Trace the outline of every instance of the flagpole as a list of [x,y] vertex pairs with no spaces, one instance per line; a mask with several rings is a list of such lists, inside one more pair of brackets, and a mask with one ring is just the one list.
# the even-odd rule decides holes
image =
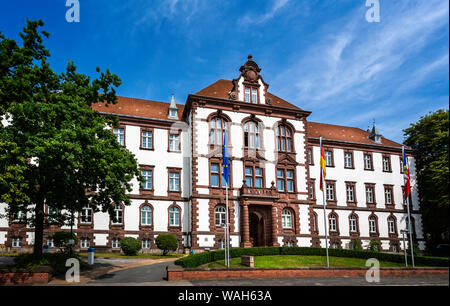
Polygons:
[[225,251],[226,263],[227,267],[230,267],[229,256],[229,241],[230,239],[229,234],[230,236],[229,229],[229,218],[228,214],[229,210],[228,205],[228,181],[226,184],[226,230],[226,247]]
[[412,259],[412,267],[415,268],[414,253],[414,249],[412,236],[411,219],[409,207],[409,201],[407,197],[406,202],[408,214],[408,223],[409,233],[411,253]]
[[[412,267],[415,268],[414,253],[414,249],[412,236],[411,219],[410,211],[409,206],[409,196],[407,196],[405,200],[407,208],[408,220],[408,228],[410,241],[410,245],[412,260]],[[408,170],[409,170],[408,160],[404,151],[404,146],[402,146],[403,154],[405,160],[404,162]],[[405,189],[405,196],[406,194],[407,193]],[[409,172],[408,175],[410,175]],[[409,179],[410,181],[410,176]],[[405,187],[406,189],[406,184]]]
[[[326,202],[325,191],[326,189],[324,180],[323,175],[323,170],[322,166],[320,166],[321,172],[320,178],[322,186],[323,200],[324,221],[325,234],[326,252],[327,262],[327,266],[329,269],[329,263],[328,244],[328,238],[327,229],[328,223],[327,225],[326,210]],[[322,137],[320,137],[320,150],[322,150]]]

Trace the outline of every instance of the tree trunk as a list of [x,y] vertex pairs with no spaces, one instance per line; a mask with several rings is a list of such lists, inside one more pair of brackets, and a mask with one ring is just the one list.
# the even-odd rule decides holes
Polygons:
[[43,236],[44,226],[44,202],[43,198],[37,201],[36,206],[35,213],[36,211],[35,218],[35,228],[34,255],[38,257],[42,257]]

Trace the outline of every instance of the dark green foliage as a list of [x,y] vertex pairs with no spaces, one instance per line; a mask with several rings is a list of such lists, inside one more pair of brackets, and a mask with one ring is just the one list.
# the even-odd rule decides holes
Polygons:
[[80,264],[80,269],[83,269],[87,267],[87,265],[77,254],[73,254],[70,256],[66,253],[46,253],[41,256],[37,256],[33,254],[20,254],[14,258],[16,268],[21,269],[31,270],[40,266],[49,266],[53,269],[53,274],[65,274],[68,269],[65,265],[67,259],[71,258],[75,258],[79,260]]
[[54,211],[63,212],[51,217],[61,223],[69,221],[73,212],[78,212],[88,205],[96,212],[101,211],[109,213],[114,222],[114,203],[132,204],[127,193],[132,191],[130,181],[136,176],[141,183],[143,179],[133,154],[119,144],[111,129],[119,124],[118,116],[104,116],[92,110],[91,105],[96,104],[108,105],[117,103],[116,88],[121,85],[121,80],[107,69],[103,73],[97,68],[98,77],[92,80],[88,76],[78,73],[73,62],[69,61],[65,73],[57,74],[50,67],[49,59],[50,53],[43,44],[43,37],[49,37],[48,33],[39,29],[43,25],[43,21],[28,21],[20,36],[23,41],[20,45],[0,34],[0,117],[4,116],[8,123],[4,125],[0,120],[0,201],[8,205],[6,214],[12,216],[19,211],[29,212],[33,217],[26,221],[35,231],[34,254],[41,255],[46,215],[43,203]]
[[120,241],[121,248],[125,255],[130,256],[135,256],[140,251],[141,247],[141,242],[135,238],[131,237],[124,237],[126,238],[122,238]]
[[367,249],[370,251],[375,252],[379,252],[381,249],[381,242],[378,240],[370,240],[369,244]]
[[361,241],[357,239],[353,239],[352,238],[351,243],[353,246],[353,250],[358,251],[362,251],[363,249],[361,243]]
[[167,255],[170,251],[176,251],[178,248],[178,241],[175,235],[169,234],[159,234],[156,239],[155,242],[158,248],[162,250],[163,250],[163,255]]
[[[295,255],[326,256],[326,248],[292,247],[259,247],[257,248],[234,248],[230,249],[230,258],[239,257],[243,255],[255,256],[284,255]],[[329,256],[339,257],[360,258],[364,259],[375,258],[381,261],[384,261],[400,263],[404,263],[404,256],[399,254],[395,254],[367,251],[358,251],[342,249],[329,249]],[[174,264],[187,268],[193,268],[211,262],[224,259],[224,250],[207,252],[191,255],[177,260]],[[417,266],[428,266],[449,267],[449,258],[427,257],[415,257],[415,262]],[[408,261],[411,262],[411,257],[409,256]]]
[[78,242],[78,238],[76,234],[75,233],[65,232],[56,232],[52,237],[54,241],[55,246],[59,248],[64,252],[68,252],[70,248],[69,242],[70,238],[74,240],[74,246],[76,246]]
[[439,110],[422,117],[417,123],[409,125],[411,126],[403,131],[406,138],[404,143],[414,149],[416,154],[416,160],[417,178],[419,189],[419,198],[421,206],[421,210],[424,229],[427,240],[427,248],[432,251],[438,244],[443,242],[448,243],[449,239],[449,109],[446,110]]

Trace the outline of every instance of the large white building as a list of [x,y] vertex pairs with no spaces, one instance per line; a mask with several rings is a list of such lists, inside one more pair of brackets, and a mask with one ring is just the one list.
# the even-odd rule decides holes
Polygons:
[[[323,138],[327,167],[325,186],[328,230],[331,248],[350,248],[352,239],[359,240],[365,248],[372,239],[380,241],[383,250],[397,252],[403,248],[400,230],[407,228],[407,211],[403,199],[403,177],[401,163],[401,144],[389,140],[381,136],[374,125],[371,131],[350,127],[311,122],[307,120],[310,113],[270,93],[269,86],[262,77],[258,66],[250,56],[235,80],[220,80],[188,97],[185,105],[144,100],[118,97],[118,103],[109,107],[99,104],[92,107],[103,114],[117,114],[122,125],[114,130],[119,142],[135,155],[146,179],[146,183],[140,186],[135,179],[130,197],[133,203],[129,206],[116,204],[117,223],[113,223],[107,213],[95,213],[88,207],[77,215],[74,231],[80,239],[79,249],[94,247],[98,250],[120,250],[120,238],[130,236],[141,240],[144,251],[156,250],[154,240],[159,233],[173,233],[178,237],[180,249],[217,249],[224,247],[225,185],[222,175],[222,140],[224,129],[228,131],[230,165],[229,208],[232,247],[269,246],[325,246],[325,235],[322,193],[319,186],[319,137]],[[11,249],[31,248],[34,239],[33,229],[11,219],[0,219],[0,243]],[[414,238],[423,250],[425,245],[417,191],[414,152],[407,150],[411,174],[412,193],[410,198]],[[53,232],[70,229],[53,226],[45,230],[44,243],[51,245]],[[0,215],[6,207],[0,204]]]

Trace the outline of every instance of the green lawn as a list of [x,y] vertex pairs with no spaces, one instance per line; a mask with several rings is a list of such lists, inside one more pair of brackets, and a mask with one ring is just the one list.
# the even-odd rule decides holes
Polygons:
[[[254,256],[254,266],[257,267],[326,267],[326,256],[314,256],[292,255],[275,255],[273,256]],[[366,259],[339,257],[329,257],[330,261],[330,267],[365,267]],[[201,267],[216,268],[221,268],[225,267],[224,260],[209,263],[201,266]],[[406,267],[403,263],[384,262],[380,260],[380,267]],[[242,258],[231,258],[230,267],[247,267],[240,264]]]

